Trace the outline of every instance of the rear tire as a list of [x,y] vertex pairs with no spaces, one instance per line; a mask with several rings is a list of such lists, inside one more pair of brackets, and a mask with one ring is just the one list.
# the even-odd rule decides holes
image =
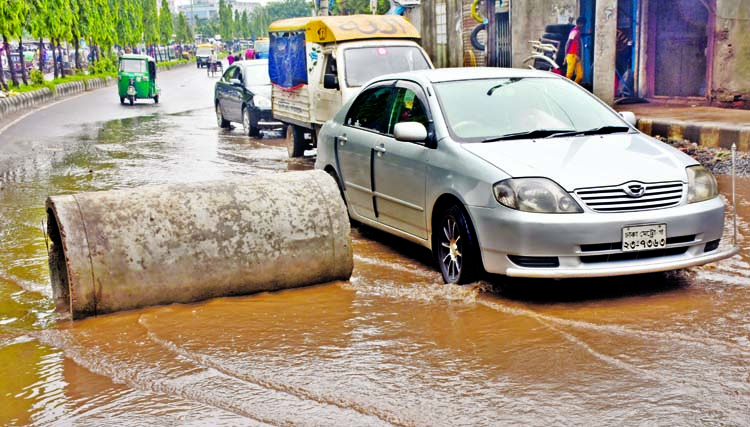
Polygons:
[[125,97],[120,97],[120,103],[124,105],[125,101]]
[[438,225],[434,231],[433,250],[444,280],[446,284],[464,284],[472,282],[479,277],[481,270],[481,263],[476,236],[464,212],[460,206],[455,204],[450,206],[442,212]]
[[159,103],[159,96],[157,95],[152,99],[154,99],[154,103],[157,104]]
[[304,138],[304,129],[298,126],[294,125],[288,125],[286,133],[286,143],[288,154],[290,158],[301,157],[303,156],[307,144]]

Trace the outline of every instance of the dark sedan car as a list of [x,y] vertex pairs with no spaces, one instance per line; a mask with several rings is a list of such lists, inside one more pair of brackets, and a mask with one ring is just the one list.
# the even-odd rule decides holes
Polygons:
[[245,131],[249,136],[261,137],[261,130],[272,130],[282,128],[284,123],[273,120],[271,100],[271,85],[268,73],[268,60],[249,60],[236,62],[226,70],[216,84],[214,98],[217,123],[221,128],[228,128],[231,122],[242,123]]

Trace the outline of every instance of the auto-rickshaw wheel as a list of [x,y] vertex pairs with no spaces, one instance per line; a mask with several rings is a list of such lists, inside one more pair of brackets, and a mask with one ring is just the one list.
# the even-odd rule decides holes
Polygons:
[[159,100],[159,95],[155,95],[154,98],[153,97],[155,103],[158,104]]
[[128,97],[130,105],[132,106],[134,103],[134,97],[132,96],[130,96]]
[[120,103],[123,104],[125,103],[125,99],[124,97],[120,97]]

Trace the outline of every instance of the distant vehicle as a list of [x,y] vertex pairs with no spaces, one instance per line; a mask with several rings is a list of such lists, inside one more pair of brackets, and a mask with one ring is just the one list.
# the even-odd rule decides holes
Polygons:
[[370,81],[355,98],[320,129],[316,168],[326,170],[338,181],[351,218],[430,248],[446,283],[467,283],[480,278],[483,272],[522,277],[551,278],[599,277],[675,270],[714,262],[737,254],[738,248],[719,248],[724,228],[724,204],[712,174],[691,157],[636,130],[634,114],[616,113],[575,83],[549,72],[504,68],[454,68],[385,75]]
[[271,84],[268,74],[268,60],[246,60],[236,62],[227,69],[215,85],[214,100],[218,127],[227,128],[231,122],[242,123],[245,133],[250,136],[261,137],[261,130],[270,130],[283,128],[284,124],[273,119],[270,100],[271,92]]
[[214,46],[210,44],[201,44],[196,46],[195,57],[196,55],[196,64],[197,68],[208,67],[209,63],[209,58],[212,50],[216,50]]
[[[287,132],[287,147],[290,158],[302,156],[305,150],[316,147],[318,130],[328,120],[352,97],[357,94],[364,83],[374,77],[389,73],[434,68],[427,54],[416,42],[421,37],[416,28],[401,16],[363,15],[326,16],[286,19],[272,23],[268,29],[271,37],[269,70],[273,84],[274,118],[289,124]],[[256,55],[260,43],[256,39]]]
[[118,91],[121,104],[125,104],[126,98],[132,106],[137,99],[153,99],[155,103],[159,103],[159,98],[160,90],[156,83],[156,74],[157,68],[154,58],[145,55],[129,54],[124,54],[119,57],[118,86]]
[[255,52],[255,59],[269,59],[269,40],[264,38],[257,38],[254,42],[253,48]]

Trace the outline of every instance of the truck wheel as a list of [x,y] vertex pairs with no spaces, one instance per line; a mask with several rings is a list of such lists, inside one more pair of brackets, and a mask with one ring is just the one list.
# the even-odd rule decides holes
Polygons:
[[304,130],[298,126],[294,125],[288,125],[286,133],[286,142],[289,158],[302,157],[306,148],[307,144],[304,138]]

